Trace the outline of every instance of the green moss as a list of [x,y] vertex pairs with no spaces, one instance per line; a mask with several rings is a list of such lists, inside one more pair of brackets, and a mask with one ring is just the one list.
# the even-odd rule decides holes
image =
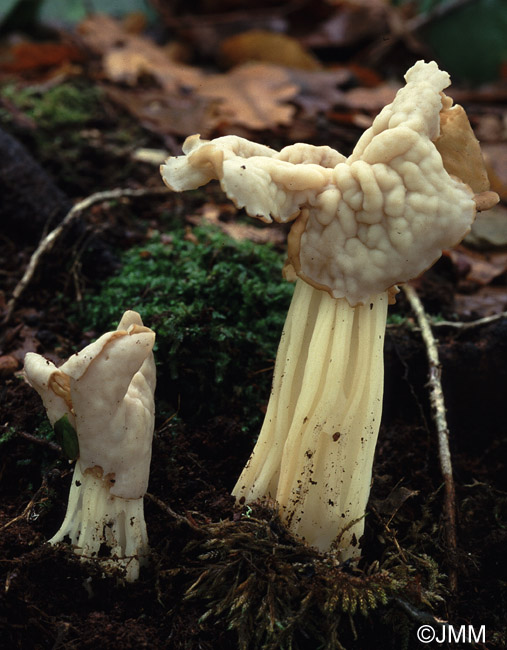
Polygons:
[[[41,165],[56,179],[60,188],[69,195],[82,196],[104,188],[109,188],[126,183],[125,179],[135,176],[135,164],[129,157],[130,151],[140,146],[147,146],[146,134],[140,125],[127,114],[113,108],[100,88],[81,77],[44,90],[39,86],[22,86],[12,83],[4,85],[0,90],[5,106],[0,106],[0,120],[11,133],[20,140]],[[23,116],[32,123],[33,128],[21,127]]]
[[[76,85],[72,83],[63,83],[43,92],[37,87],[29,87],[19,88],[14,84],[8,84],[2,88],[2,96],[28,117],[34,120],[40,128],[49,130],[61,127],[83,125],[95,116],[99,109],[100,93],[95,87],[87,85]],[[2,117],[7,118],[8,114],[4,109],[2,113]]]
[[8,441],[16,435],[16,430],[14,427],[10,426],[11,427],[6,427],[5,431],[1,434],[0,435],[0,446],[7,442]]
[[387,324],[390,325],[404,325],[408,323],[407,318],[405,315],[396,313],[392,313],[388,311],[387,320]]
[[293,289],[281,276],[283,257],[270,246],[235,241],[215,229],[197,227],[189,238],[183,230],[172,232],[169,243],[157,236],[144,246],[131,249],[124,255],[121,271],[105,283],[98,294],[86,300],[83,315],[86,327],[101,332],[115,326],[124,308],[140,311],[145,323],[157,332],[156,356],[159,367],[160,398],[168,400],[173,409],[188,419],[221,415],[240,416],[247,427],[258,428],[262,416],[261,407],[268,399],[273,366],[278,343]]

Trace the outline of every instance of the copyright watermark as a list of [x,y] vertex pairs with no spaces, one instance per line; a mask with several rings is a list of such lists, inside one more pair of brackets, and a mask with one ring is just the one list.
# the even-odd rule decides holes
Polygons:
[[426,644],[435,642],[439,644],[448,643],[448,644],[459,643],[472,644],[485,643],[486,637],[486,629],[484,624],[477,628],[471,625],[463,625],[457,626],[449,625],[445,625],[437,629],[431,625],[426,624],[419,627],[416,632],[417,639],[422,643]]

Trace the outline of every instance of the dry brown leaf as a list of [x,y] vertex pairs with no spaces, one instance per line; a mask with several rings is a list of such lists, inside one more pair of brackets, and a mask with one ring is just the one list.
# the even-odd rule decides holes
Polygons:
[[218,120],[218,103],[194,93],[168,93],[163,91],[153,90],[126,89],[108,85],[103,88],[113,101],[122,106],[139,119],[140,123],[146,128],[158,134],[168,134],[186,136],[191,133],[199,132],[204,137],[208,137]]
[[446,256],[450,257],[453,262],[458,269],[467,269],[465,280],[466,284],[480,285],[485,286],[489,284],[495,279],[507,272],[507,252],[491,252],[485,253],[466,248],[463,246],[459,246],[454,249],[445,252]]
[[152,91],[141,91],[129,97],[123,90],[113,89],[110,93],[129,110],[138,116],[153,129],[164,134],[168,132],[186,135],[195,132],[206,134],[218,124],[240,124],[252,129],[261,129],[289,123],[296,109],[285,103],[297,94],[298,86],[291,81],[285,68],[266,64],[255,64],[240,66],[226,74],[206,76],[197,68],[171,61],[164,50],[148,39],[126,32],[118,22],[107,16],[95,15],[80,23],[79,31],[86,45],[102,56],[105,72],[110,80],[134,85],[142,74],[150,74],[166,93],[155,98]]
[[[502,201],[507,202],[507,153],[506,134],[495,142],[481,143],[481,147],[485,160],[492,189],[498,193]],[[480,134],[477,136],[480,138]]]
[[320,23],[317,29],[303,39],[304,44],[311,48],[348,47],[353,46],[386,32],[388,11],[390,10],[389,3],[383,0],[364,0],[351,2],[350,0],[340,0],[338,9],[325,20]]
[[199,85],[203,73],[194,67],[171,61],[166,51],[147,38],[127,32],[119,22],[108,16],[100,14],[96,14],[84,20],[79,26],[78,31],[85,44],[95,52],[103,57],[104,70],[110,80],[134,85],[142,75],[149,74],[158,82],[163,89],[175,92],[182,88],[192,88]]
[[507,249],[507,208],[501,205],[497,205],[486,212],[480,214],[472,226],[471,231],[465,240],[466,244],[472,246],[477,249],[482,250]]
[[220,45],[219,56],[223,64],[230,67],[253,61],[271,63],[306,70],[318,70],[322,68],[318,59],[301,45],[296,39],[286,35],[265,30],[254,29],[226,38]]
[[19,366],[18,360],[13,356],[8,354],[0,356],[0,377],[7,377],[13,375],[17,370]]
[[375,500],[373,504],[376,510],[382,514],[392,518],[408,499],[418,495],[419,491],[411,490],[403,486],[398,485],[390,492],[386,498]]
[[246,64],[233,69],[228,74],[218,75],[212,75],[203,79],[199,88],[200,95],[221,101],[220,107],[221,119],[225,122],[244,125],[254,129],[263,129],[270,128],[278,124],[289,124],[296,109],[285,102],[292,100],[297,94],[299,89],[297,85],[292,82],[288,73],[284,68],[268,64]]
[[331,70],[308,71],[291,69],[288,73],[292,82],[298,85],[300,89],[297,95],[294,99],[295,103],[302,108],[307,117],[312,117],[319,112],[325,112],[331,109],[335,106],[344,102],[344,92],[338,87],[350,81],[352,75],[349,69],[343,68],[339,68]]
[[343,105],[349,108],[359,110],[364,110],[374,112],[381,110],[384,106],[392,102],[399,87],[395,87],[389,84],[383,84],[373,88],[364,88],[360,87],[352,89],[344,94],[344,98]]
[[[19,364],[22,363],[26,353],[37,350],[39,346],[39,342],[37,338],[37,330],[34,328],[25,324],[20,324],[6,330],[3,341],[5,348],[10,348],[9,351],[2,355],[2,362],[4,371],[14,367],[14,362],[16,362],[16,369]],[[27,314],[35,314],[35,310],[29,309],[19,311],[20,316]]]
[[478,318],[490,316],[503,312],[507,309],[507,287],[503,286],[486,286],[481,288],[478,292],[472,295],[455,294],[455,310],[461,319],[473,318]]
[[17,74],[27,72],[39,70],[43,68],[50,68],[58,66],[64,66],[74,62],[80,62],[84,59],[83,54],[74,44],[62,42],[47,42],[39,43],[23,41],[18,43],[13,44],[0,59],[0,70]]
[[198,215],[189,215],[186,220],[195,225],[210,224],[217,227],[223,232],[233,239],[238,240],[248,240],[257,243],[265,243],[270,242],[276,245],[281,245],[286,241],[286,236],[283,229],[270,227],[256,226],[246,223],[242,223],[235,220],[225,221],[220,218],[224,210],[229,211],[231,207],[229,204],[222,206],[211,203],[206,203],[202,207]]

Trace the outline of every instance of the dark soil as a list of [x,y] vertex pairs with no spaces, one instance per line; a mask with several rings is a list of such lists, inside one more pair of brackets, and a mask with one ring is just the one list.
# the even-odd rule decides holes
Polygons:
[[[486,626],[486,643],[474,647],[506,648],[507,564],[504,557],[507,541],[507,442],[504,411],[507,392],[507,323],[503,320],[468,329],[441,327],[437,331],[453,457],[458,517],[458,552],[454,554],[447,549],[443,516],[443,493],[437,438],[428,400],[426,354],[419,332],[406,323],[388,328],[385,348],[386,382],[384,411],[360,567],[340,566],[289,536],[269,504],[239,511],[229,493],[251,450],[255,432],[244,432],[234,410],[212,420],[189,424],[159,413],[154,441],[151,480],[144,506],[152,551],[151,563],[135,584],[125,584],[119,576],[104,575],[97,565],[80,562],[67,546],[51,547],[44,542],[58,529],[64,514],[72,470],[51,440],[31,437],[45,419],[39,398],[19,374],[23,353],[34,349],[53,359],[62,359],[92,336],[68,318],[64,306],[92,290],[117,267],[116,251],[143,240],[148,227],[159,226],[162,211],[184,212],[185,201],[214,200],[214,189],[203,197],[145,197],[109,208],[94,206],[42,261],[33,282],[20,299],[9,323],[3,327],[0,352],[3,361],[0,395],[2,405],[0,463],[0,646],[10,650],[112,648],[188,649],[339,648],[358,650],[417,648],[416,628],[439,617],[456,625]],[[0,182],[12,184],[14,172],[22,179],[23,194],[9,193],[0,239],[4,307],[45,227],[63,215],[71,201],[98,188],[86,181],[68,197],[36,162],[39,152],[18,149],[19,143],[4,135],[12,156],[25,155],[31,170],[8,168]],[[457,283],[443,261],[417,288],[430,313],[452,314]],[[123,179],[122,186],[158,186],[157,171],[140,164]],[[449,591],[448,573],[458,570],[458,591]],[[402,295],[394,312],[409,314]],[[70,274],[62,259],[73,259]],[[158,384],[158,396],[163,399],[165,386]],[[107,179],[109,160],[100,175]],[[30,190],[36,199],[25,201]]]

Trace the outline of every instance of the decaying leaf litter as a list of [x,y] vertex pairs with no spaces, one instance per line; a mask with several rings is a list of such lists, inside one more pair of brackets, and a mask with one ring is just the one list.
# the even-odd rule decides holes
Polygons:
[[[119,269],[141,269],[135,259],[154,264],[163,248],[189,266],[192,248],[203,247],[203,267],[192,266],[192,277],[213,270],[214,285],[224,283],[220,252],[229,251],[228,241],[195,229],[217,228],[241,242],[272,240],[283,264],[284,227],[272,231],[243,220],[214,187],[184,199],[161,191],[155,166],[167,152],[177,154],[183,137],[197,131],[209,137],[234,133],[277,147],[300,140],[333,146],[347,153],[379,109],[392,99],[407,65],[359,65],[364,43],[331,63],[316,50],[296,69],[278,61],[244,62],[238,52],[238,68],[224,68],[225,46],[217,50],[213,65],[201,65],[196,44],[194,58],[167,63],[167,53],[130,18],[122,23],[91,16],[79,26],[62,56],[40,67],[16,62],[16,49],[9,51],[9,65],[3,70],[2,117],[5,130],[26,146],[30,175],[20,172],[20,187],[33,186],[33,199],[11,190],[12,205],[22,207],[15,215],[7,213],[2,252],[7,270],[3,300],[6,316],[2,344],[3,394],[7,408],[2,435],[3,546],[5,591],[2,623],[14,647],[24,647],[36,633],[43,647],[135,646],[190,647],[375,647],[418,647],[413,631],[425,622],[438,626],[439,620],[488,626],[487,647],[503,647],[502,599],[505,595],[501,551],[505,541],[505,445],[501,424],[505,378],[505,325],[501,315],[506,306],[501,204],[484,229],[481,216],[471,239],[445,255],[434,269],[413,283],[432,326],[442,374],[440,389],[446,409],[456,493],[456,548],[450,546],[438,445],[438,425],[429,406],[427,350],[407,299],[401,293],[387,332],[385,405],[366,527],[364,558],[360,566],[338,567],[289,535],[269,505],[236,510],[229,493],[251,450],[267,400],[275,350],[255,356],[244,377],[238,377],[219,355],[206,367],[206,345],[230,346],[209,337],[234,316],[205,301],[194,322],[177,317],[193,338],[179,340],[175,330],[168,330],[164,359],[172,353],[171,372],[159,361],[159,402],[150,485],[145,506],[153,560],[136,585],[122,585],[93,568],[83,569],[64,548],[55,550],[43,544],[60,526],[72,468],[56,453],[56,445],[43,421],[40,403],[17,375],[25,351],[37,351],[58,363],[101,334],[107,303],[91,300]],[[504,96],[501,82],[484,89],[458,87],[455,99],[466,106],[487,157],[493,189],[505,197],[505,172],[500,154],[506,130],[501,111]],[[49,188],[47,170],[64,196],[26,244],[20,233]],[[72,106],[74,88],[95,93],[89,115],[51,111],[51,92]],[[206,404],[192,407],[192,381],[204,375],[218,379],[214,412]],[[197,16],[175,18],[194,34],[211,23]],[[164,331],[168,317],[161,306],[150,327]],[[248,396],[253,416],[248,428],[239,408]],[[302,44],[316,42],[318,30],[294,42],[308,55]],[[73,203],[86,209],[74,211],[65,228],[57,229]],[[16,293],[37,249],[33,273]],[[145,304],[160,294],[145,287],[141,297]],[[202,365],[192,368],[192,345],[197,347]],[[54,248],[45,251],[47,237],[56,229]],[[249,249],[239,269],[260,253]],[[86,43],[90,24],[99,43]],[[112,283],[110,296],[128,289]],[[405,43],[405,56],[420,56]],[[216,22],[217,44],[225,41]],[[134,245],[134,260],[124,257]],[[272,283],[281,285],[277,270]]]

